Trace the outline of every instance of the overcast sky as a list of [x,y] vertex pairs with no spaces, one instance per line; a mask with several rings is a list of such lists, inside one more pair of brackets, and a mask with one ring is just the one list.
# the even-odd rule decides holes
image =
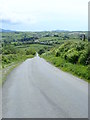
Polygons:
[[84,30],[88,30],[88,0],[0,0],[0,21],[2,21],[2,28],[7,29],[15,30],[30,31],[34,31],[51,30],[79,30],[83,31]]

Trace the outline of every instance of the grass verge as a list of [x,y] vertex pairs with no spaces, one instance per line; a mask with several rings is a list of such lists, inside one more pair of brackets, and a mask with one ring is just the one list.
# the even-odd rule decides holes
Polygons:
[[76,64],[73,64],[67,61],[60,57],[56,57],[53,55],[48,54],[50,55],[47,54],[42,54],[41,57],[42,57],[46,60],[51,63],[55,66],[59,68],[64,71],[68,72],[76,76],[77,76],[82,79],[88,82],[90,82],[90,77],[88,73],[89,66],[85,66]]
[[23,59],[20,59],[16,61],[12,62],[9,64],[5,64],[3,69],[2,67],[2,70],[0,70],[1,76],[0,79],[1,77],[0,82],[0,86],[3,85],[6,80],[6,79],[8,75],[8,73],[9,75],[11,71],[18,66],[24,61],[29,58],[33,58],[35,56],[33,55],[27,55],[26,57],[25,55]]

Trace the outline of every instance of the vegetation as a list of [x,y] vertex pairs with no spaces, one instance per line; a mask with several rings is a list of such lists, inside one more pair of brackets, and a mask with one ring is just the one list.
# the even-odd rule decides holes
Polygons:
[[[85,32],[80,31],[74,32],[65,31],[67,32],[54,31],[48,32],[50,31],[45,31],[43,32],[6,32],[0,33],[0,34],[2,37],[2,41],[0,41],[2,45],[2,48],[0,45],[0,62],[2,59],[2,68],[5,69],[8,67],[12,66],[13,64],[17,64],[25,60],[25,59],[34,57],[37,51],[43,58],[44,58],[52,63],[56,66],[61,68],[63,70],[71,72],[71,73],[79,76],[82,78],[89,80],[90,78],[88,74],[88,70],[90,69],[89,63],[90,59],[89,54],[90,56],[90,51],[87,46],[88,46],[87,37],[88,33],[84,31]],[[82,34],[85,33],[85,41],[82,41]]]
[[85,65],[88,64],[88,58],[89,54],[88,47],[88,42],[80,42],[82,41],[78,42],[71,41],[67,42],[61,45],[56,51],[55,56],[59,57],[57,56],[59,56],[70,62],[74,64],[75,62],[75,64],[78,63]]
[[25,59],[33,57],[36,53],[35,50],[31,49],[28,49],[25,51],[21,49],[17,49],[17,48],[11,45],[5,45],[7,46],[3,46],[2,51],[2,66],[3,68],[9,65],[14,62],[18,62],[17,61],[19,62],[25,60]]
[[56,67],[60,67],[62,70],[67,71],[84,79],[89,80],[90,80],[90,74],[88,74],[88,70],[90,69],[89,62],[90,64],[90,50],[88,48],[88,42],[84,42],[78,41],[77,42],[73,41],[69,41],[67,42],[66,42],[59,47],[60,48],[55,48],[48,52],[43,54],[42,57],[44,58],[48,61],[55,65]]
[[40,55],[46,52],[45,51],[44,49],[40,49],[38,52]]

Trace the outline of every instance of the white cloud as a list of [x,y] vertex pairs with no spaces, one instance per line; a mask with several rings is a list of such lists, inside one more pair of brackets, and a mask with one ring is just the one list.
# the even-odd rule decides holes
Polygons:
[[78,18],[82,20],[84,18],[85,22],[87,20],[88,16],[88,0],[0,0],[0,14],[2,18],[2,20],[8,20],[13,23],[18,23],[31,25],[29,24],[38,24],[38,22],[46,21],[57,20],[61,19],[65,21],[66,18],[68,21],[72,19],[76,19],[77,20]]

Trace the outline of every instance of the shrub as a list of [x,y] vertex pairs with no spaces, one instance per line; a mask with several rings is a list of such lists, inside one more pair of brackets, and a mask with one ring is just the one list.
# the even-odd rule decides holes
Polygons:
[[8,45],[10,46],[4,46],[2,49],[3,54],[7,54],[5,55],[10,54],[17,54],[18,52],[18,51],[14,46]]
[[55,54],[56,57],[60,56],[60,51],[58,49]]
[[78,50],[79,51],[84,49],[85,45],[85,43],[79,42],[78,42],[76,46],[76,50]]
[[38,52],[39,55],[40,53],[40,55],[46,52],[45,51],[44,49],[40,49]]
[[79,55],[77,51],[73,51],[73,52],[67,54],[66,57],[67,60],[72,63],[76,63],[78,60]]
[[4,63],[8,64],[9,62],[8,58],[6,56],[2,56],[2,65]]
[[78,60],[78,63],[85,65],[87,60],[87,51],[84,50],[80,56]]
[[26,51],[26,55],[35,55],[36,53],[34,49],[27,49]]

